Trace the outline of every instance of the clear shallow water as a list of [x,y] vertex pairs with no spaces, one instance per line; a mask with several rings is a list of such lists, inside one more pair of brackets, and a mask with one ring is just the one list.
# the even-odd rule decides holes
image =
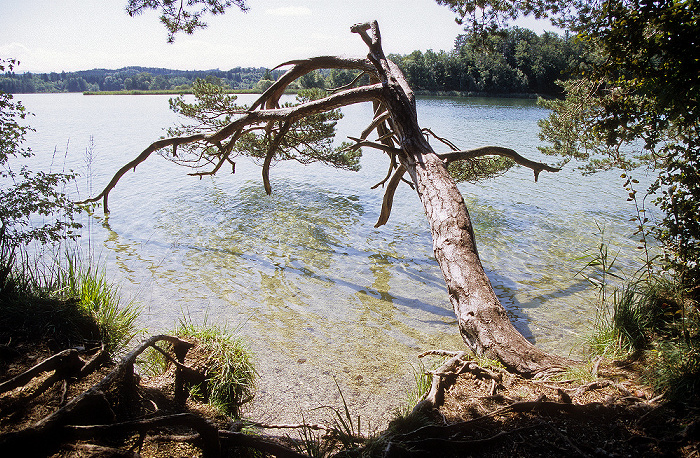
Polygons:
[[[384,177],[388,164],[380,152],[365,149],[360,173],[339,171],[316,165],[280,164],[271,169],[273,196],[264,195],[259,167],[241,158],[234,174],[198,179],[186,175],[187,171],[155,155],[121,180],[110,196],[111,215],[86,217],[82,245],[101,261],[124,295],[143,306],[142,322],[152,333],[171,329],[183,315],[197,323],[208,322],[238,329],[255,353],[261,378],[260,399],[279,399],[283,392],[296,412],[337,400],[334,376],[359,413],[392,410],[411,386],[415,355],[430,348],[463,348],[439,268],[433,259],[429,229],[418,198],[407,186],[399,189],[388,225],[374,229],[383,191],[368,189]],[[574,276],[584,263],[578,258],[599,243],[597,224],[604,225],[612,245],[620,248],[618,265],[632,267],[637,255],[626,195],[617,172],[584,177],[570,168],[555,174],[542,173],[536,184],[530,170],[518,168],[485,183],[459,185],[472,215],[482,260],[499,296],[522,333],[538,345],[561,354],[579,353],[581,340],[595,316],[594,292],[582,278]],[[37,156],[36,167],[78,170],[82,175],[73,194],[83,198],[100,190],[119,167],[134,157],[178,119],[168,109],[167,96],[85,96],[74,94],[18,95],[34,116],[29,122],[36,130],[27,141]],[[539,159],[536,121],[548,113],[527,100],[425,98],[418,101],[419,122],[464,148],[491,145],[509,146],[528,158]],[[346,116],[339,126],[339,139],[359,133],[370,121],[371,106],[359,105],[343,109]],[[91,136],[94,147],[91,161],[86,155]]]

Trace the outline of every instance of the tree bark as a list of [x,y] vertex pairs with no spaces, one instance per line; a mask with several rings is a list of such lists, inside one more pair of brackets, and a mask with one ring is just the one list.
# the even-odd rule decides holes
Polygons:
[[[473,352],[501,361],[506,367],[521,374],[530,376],[547,369],[564,365],[563,359],[543,352],[528,341],[514,328],[494,291],[481,263],[477,249],[470,216],[462,196],[443,162],[428,145],[421,145],[420,149],[407,158],[399,158],[413,179],[430,225],[435,256],[443,274],[452,306],[459,323],[460,332],[465,342]],[[409,159],[420,157],[414,162]]]
[[[514,328],[493,289],[479,258],[470,217],[462,195],[450,175],[444,162],[435,152],[425,138],[418,124],[414,96],[399,69],[385,57],[382,50],[378,27],[376,23],[354,26],[353,31],[360,34],[370,49],[369,60],[373,62],[385,83],[383,101],[386,105],[402,151],[397,158],[412,178],[429,222],[432,236],[434,253],[444,277],[453,309],[458,321],[461,335],[469,348],[477,354],[497,359],[510,369],[526,376],[532,376],[555,367],[565,366],[565,362],[562,358],[543,352],[528,341]],[[366,34],[369,29],[373,35]]]

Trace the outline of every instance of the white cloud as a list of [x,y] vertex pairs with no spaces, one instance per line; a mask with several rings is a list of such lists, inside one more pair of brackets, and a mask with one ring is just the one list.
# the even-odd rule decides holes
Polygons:
[[308,7],[292,6],[287,6],[271,9],[267,9],[266,13],[270,15],[290,17],[311,16],[312,12]]

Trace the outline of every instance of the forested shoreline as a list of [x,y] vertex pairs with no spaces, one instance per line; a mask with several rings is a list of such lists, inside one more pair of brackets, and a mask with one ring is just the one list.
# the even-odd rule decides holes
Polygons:
[[[583,43],[569,35],[562,36],[549,32],[539,35],[527,29],[511,28],[487,37],[464,33],[456,38],[454,48],[449,51],[415,51],[407,55],[390,55],[391,59],[400,66],[410,84],[417,92],[520,96],[537,95],[559,95],[562,91],[555,81],[568,79],[570,68],[580,68],[589,58]],[[234,91],[265,90],[283,71],[258,67],[238,67],[228,70],[178,70],[133,66],[115,70],[97,69],[76,72],[22,73],[7,72],[0,76],[0,90],[11,93],[99,92],[110,91],[156,91],[189,92],[195,80],[208,78]],[[351,83],[357,74],[343,70],[314,71],[299,80],[298,86],[290,89],[318,88],[336,88]]]

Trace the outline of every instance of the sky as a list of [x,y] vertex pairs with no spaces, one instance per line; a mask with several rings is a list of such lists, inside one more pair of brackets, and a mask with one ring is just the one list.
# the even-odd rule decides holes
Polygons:
[[[274,67],[286,61],[320,55],[366,56],[367,50],[360,37],[349,32],[352,24],[377,19],[385,53],[407,54],[415,50],[450,50],[462,27],[455,23],[453,12],[431,0],[248,0],[249,11],[244,13],[232,6],[224,15],[207,18],[208,27],[191,35],[178,34],[173,44],[167,43],[167,30],[160,24],[158,11],[150,11],[133,18],[125,12],[126,0],[0,0],[0,58],[15,58],[21,61],[15,72],[68,72],[98,68],[115,69],[127,66],[159,67],[184,70],[230,69],[236,67]],[[532,20],[519,23],[539,33],[547,27]]]

